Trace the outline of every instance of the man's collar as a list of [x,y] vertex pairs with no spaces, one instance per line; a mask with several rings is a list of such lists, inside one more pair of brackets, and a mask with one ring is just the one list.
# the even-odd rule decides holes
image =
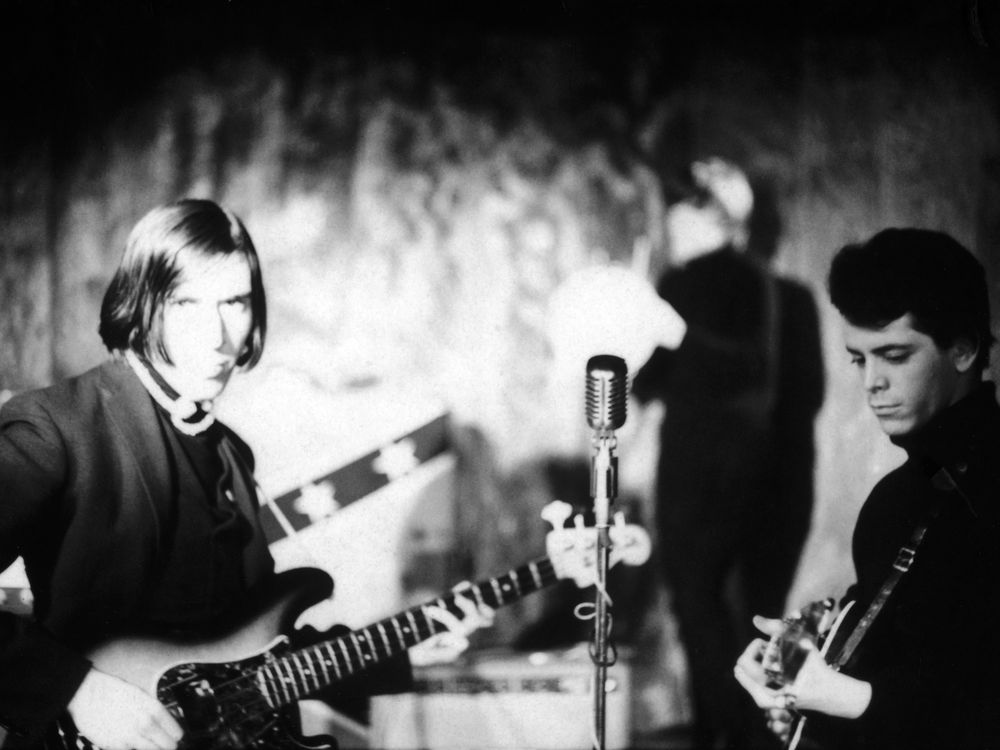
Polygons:
[[210,410],[198,403],[184,397],[171,387],[146,358],[131,350],[125,350],[124,355],[125,362],[132,368],[139,380],[159,406],[166,411],[175,427],[183,433],[189,435],[195,435],[201,433],[213,424],[215,419]]
[[995,384],[990,381],[983,381],[969,394],[931,418],[928,422],[907,435],[890,438],[893,443],[903,448],[913,458],[930,460],[936,466],[947,466],[963,460],[969,445],[991,419],[991,413],[998,408],[995,395]]

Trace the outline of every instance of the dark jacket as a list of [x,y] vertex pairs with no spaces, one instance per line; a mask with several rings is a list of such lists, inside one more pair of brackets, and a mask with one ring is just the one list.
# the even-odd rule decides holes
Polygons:
[[[932,507],[940,507],[939,515],[931,521],[912,568],[905,574],[843,672],[871,682],[873,699],[859,720],[810,719],[815,737],[827,736],[826,748],[1000,748],[1000,648],[997,644],[996,619],[1000,606],[1000,415],[992,384],[985,384],[968,397],[940,413],[926,425],[897,443],[909,453],[905,463],[878,482],[861,509],[853,540],[853,554],[858,579],[844,600],[857,599],[841,631],[846,637],[884,583],[899,550]],[[954,480],[954,485],[938,473],[943,466]]]
[[770,285],[772,277],[754,264],[752,260],[730,248],[725,248],[695,259],[682,268],[669,270],[658,282],[657,289],[660,296],[672,305],[688,324],[688,332],[676,352],[659,347],[634,377],[632,393],[642,401],[662,398],[672,416],[678,411],[694,413],[702,420],[706,415],[725,414],[726,422],[732,423],[734,413],[747,412],[747,419],[765,407],[762,403],[771,387],[770,348],[775,340],[777,320],[770,317],[767,301],[771,296],[776,301],[776,292]]
[[[150,397],[125,363],[114,359],[82,375],[46,389],[22,394],[10,400],[0,413],[0,570],[22,555],[34,598],[34,620],[0,613],[0,723],[17,732],[32,734],[48,724],[64,710],[90,666],[81,653],[130,621],[161,560],[176,491],[167,456],[166,441]],[[233,433],[226,432],[251,483],[252,453]],[[258,540],[258,575],[274,569],[264,543]],[[244,513],[255,519],[256,508],[243,508]]]

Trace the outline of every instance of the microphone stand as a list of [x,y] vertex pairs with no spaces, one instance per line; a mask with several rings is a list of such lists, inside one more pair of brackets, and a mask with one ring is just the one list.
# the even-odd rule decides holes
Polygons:
[[609,531],[609,508],[617,492],[617,440],[612,429],[599,429],[592,439],[592,453],[591,492],[594,502],[595,524],[597,542],[596,557],[596,586],[594,639],[592,657],[595,667],[594,725],[598,750],[604,750],[606,731],[606,690],[607,668],[614,660],[608,661],[609,639],[610,599],[607,593],[607,575],[612,544]]

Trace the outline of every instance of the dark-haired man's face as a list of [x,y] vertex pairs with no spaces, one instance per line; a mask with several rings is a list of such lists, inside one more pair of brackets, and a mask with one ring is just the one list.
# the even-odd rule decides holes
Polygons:
[[196,401],[213,400],[225,388],[252,329],[253,317],[250,301],[251,289],[251,275],[248,261],[237,253],[226,256],[207,257],[191,255],[184,259],[178,284],[164,303],[163,314],[163,344],[173,363],[154,361],[156,367],[173,387],[184,396]]
[[880,329],[861,328],[844,321],[844,338],[846,347],[862,381],[869,406],[888,436],[903,436],[927,422],[933,416],[968,393],[972,386],[971,370],[975,353],[960,343],[943,350],[926,334],[915,329],[908,313]]

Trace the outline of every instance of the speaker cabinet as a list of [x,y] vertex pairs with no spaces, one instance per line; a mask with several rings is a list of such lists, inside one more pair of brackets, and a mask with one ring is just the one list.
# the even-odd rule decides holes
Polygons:
[[[500,651],[476,653],[459,663],[415,670],[415,692],[405,694],[374,697],[371,708],[371,747],[389,750],[543,750],[580,749],[594,746],[595,717],[593,689],[595,670],[584,647],[562,652],[513,653]],[[605,718],[605,747],[611,750],[628,748],[630,733],[630,670],[621,660],[608,669]]]

